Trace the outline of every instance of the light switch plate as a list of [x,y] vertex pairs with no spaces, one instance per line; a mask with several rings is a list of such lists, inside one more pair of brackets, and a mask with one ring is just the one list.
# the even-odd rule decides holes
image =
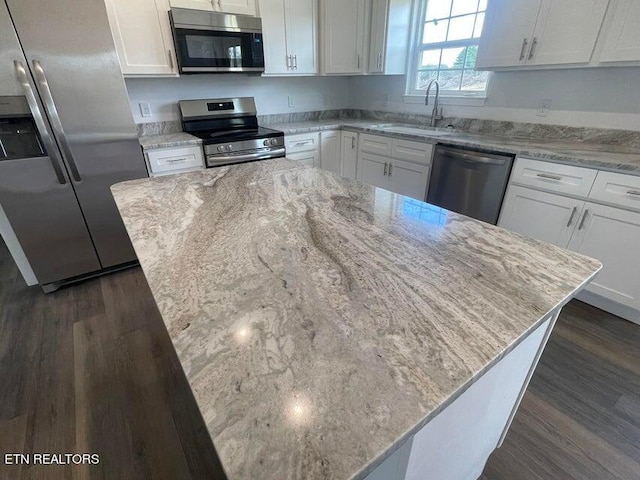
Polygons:
[[150,108],[150,106],[148,102],[139,102],[139,106],[140,112],[142,117],[151,117],[152,115]]
[[545,117],[548,115],[548,111],[551,109],[552,101],[551,99],[544,98],[540,100],[538,111],[536,115],[541,117]]

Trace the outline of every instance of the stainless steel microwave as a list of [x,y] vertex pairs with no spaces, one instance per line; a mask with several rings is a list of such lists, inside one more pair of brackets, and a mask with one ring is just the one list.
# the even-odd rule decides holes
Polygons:
[[260,18],[247,16],[180,8],[171,8],[170,17],[180,73],[188,74],[197,73],[257,73],[264,72],[264,59],[262,23]]

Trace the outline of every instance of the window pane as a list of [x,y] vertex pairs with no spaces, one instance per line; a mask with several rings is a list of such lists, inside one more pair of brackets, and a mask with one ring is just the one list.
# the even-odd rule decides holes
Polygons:
[[441,70],[438,75],[438,79],[441,89],[446,90],[459,90],[463,71],[461,70]]
[[476,25],[475,26],[473,36],[475,38],[480,38],[482,31],[483,26],[485,17],[485,13],[482,13],[477,15]]
[[442,57],[441,61],[442,69],[453,68],[457,66],[461,68],[464,63],[465,55],[465,47],[460,47],[456,48],[447,48],[442,50]]
[[462,83],[462,90],[473,91],[485,91],[489,72],[478,72],[471,70],[465,70],[464,73]]
[[433,20],[425,24],[425,28],[423,38],[423,43],[426,44],[431,43],[442,42],[446,40],[447,28],[450,20]]
[[465,14],[472,13],[476,13],[478,5],[478,0],[454,0],[453,3],[452,16]]
[[432,80],[437,78],[437,70],[431,70],[427,71],[419,71],[417,76],[416,87],[417,90],[426,90],[428,83]]
[[471,46],[467,47],[466,59],[464,64],[464,68],[474,69],[475,67],[477,55],[478,45],[473,45],[475,46]]
[[480,0],[478,10],[481,11],[485,11],[487,7],[487,0]]
[[473,38],[473,34],[475,19],[475,15],[466,15],[466,16],[450,19],[450,25],[447,40],[452,41],[454,40],[469,39]]
[[426,21],[430,20],[435,19],[445,18],[450,16],[451,4],[451,0],[427,0]]
[[438,69],[440,64],[441,49],[436,49],[434,50],[426,50],[422,52],[420,65],[420,69],[427,69],[431,68],[434,69]]

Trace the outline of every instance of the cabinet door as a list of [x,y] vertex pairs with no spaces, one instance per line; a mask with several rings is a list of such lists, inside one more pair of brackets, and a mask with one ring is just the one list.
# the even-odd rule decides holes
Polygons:
[[388,175],[391,181],[392,191],[421,201],[425,200],[430,171],[430,166],[416,164],[409,162],[398,160],[393,160],[389,166]]
[[287,154],[287,158],[291,160],[298,161],[302,163],[307,166],[314,167],[320,167],[320,156],[318,150],[313,150],[311,151],[306,151],[304,152]]
[[314,74],[318,72],[317,61],[317,0],[285,0],[287,46],[289,54],[293,56],[292,63],[293,73],[298,74]]
[[368,69],[369,73],[383,73],[384,69],[387,24],[388,18],[389,0],[372,0],[370,48],[369,50]]
[[291,63],[288,57],[286,36],[285,17],[285,0],[259,0],[260,9],[262,21],[264,46],[265,64],[265,75],[272,75],[287,74],[291,73],[290,67]]
[[[228,13],[232,13],[245,15],[256,16],[256,0],[219,0],[220,6],[220,11]],[[217,2],[214,0],[214,4]]]
[[373,154],[365,153],[361,152],[358,157],[358,180],[362,182],[389,190],[392,190],[392,185],[390,179],[387,174],[389,163],[392,161],[390,159]]
[[528,58],[527,64],[538,65],[589,63],[591,59],[609,1],[610,0],[543,0],[533,38],[532,50]]
[[364,60],[363,56],[365,13],[366,4],[365,0],[322,0],[322,36],[323,64],[324,72],[328,74],[355,74],[362,73]]
[[514,66],[522,64],[527,60],[531,45],[533,34],[541,4],[541,0],[491,0],[488,5],[488,9],[482,35],[480,41],[477,55],[476,68],[485,69]]
[[584,208],[584,202],[579,201],[566,197],[517,186],[510,185],[507,191],[498,225],[503,228],[513,231],[532,238],[566,248]]
[[357,166],[358,144],[358,134],[353,132],[341,132],[341,175],[346,178],[355,179],[357,178]]
[[324,169],[340,175],[341,160],[340,155],[341,151],[340,140],[340,131],[323,131],[321,134],[320,159],[320,166]]
[[171,7],[176,8],[188,8],[192,9],[213,11],[215,10],[220,11],[220,4],[219,0],[170,0]]
[[109,21],[122,70],[124,75],[147,75],[160,76],[167,75],[174,76],[178,74],[172,37],[168,15],[169,7],[168,0],[137,0],[133,2],[129,0],[106,0],[106,4]]
[[170,0],[172,7],[224,12],[229,13],[241,14],[255,16],[256,14],[256,0]]
[[636,0],[618,0],[614,13],[613,20],[608,30],[605,34],[606,41],[600,59],[603,62],[636,61],[640,61],[640,3]]
[[578,227],[575,232],[569,245],[570,249],[599,260],[603,265],[603,269],[591,284],[587,285],[587,290],[619,303],[640,310],[640,256],[637,249],[640,244],[640,213],[637,213],[587,202]]

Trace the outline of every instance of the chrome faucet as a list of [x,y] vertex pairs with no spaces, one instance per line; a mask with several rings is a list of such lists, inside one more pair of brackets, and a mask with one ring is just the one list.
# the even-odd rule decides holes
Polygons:
[[432,79],[428,85],[426,91],[425,102],[425,106],[429,106],[429,97],[432,85],[436,84],[435,85],[436,89],[434,103],[434,107],[432,111],[430,123],[430,127],[436,127],[438,121],[443,119],[443,111],[441,107],[438,111],[439,101],[439,94],[440,90],[439,83],[436,79]]

